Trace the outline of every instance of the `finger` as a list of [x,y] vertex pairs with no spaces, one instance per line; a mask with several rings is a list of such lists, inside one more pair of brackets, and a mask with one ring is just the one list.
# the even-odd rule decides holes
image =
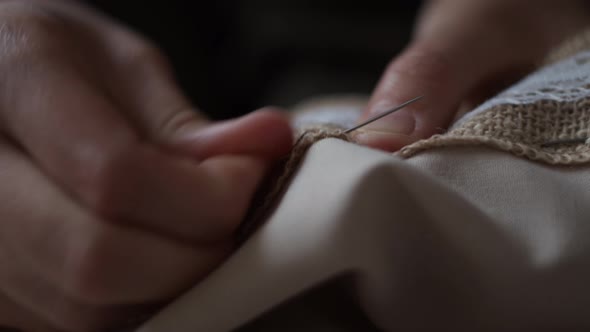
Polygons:
[[0,144],[0,164],[2,168],[0,175],[0,210],[2,214],[0,238],[0,264],[0,285],[9,297],[24,307],[56,325],[62,324],[75,325],[78,330],[86,330],[88,325],[120,317],[115,308],[122,305],[165,299],[175,295],[198,280],[215,266],[228,253],[224,247],[197,248],[179,244],[153,234],[108,223],[98,219],[74,203],[41,172],[18,152],[4,144]]
[[[169,154],[139,140],[136,133],[110,102],[101,96],[99,91],[66,67],[59,70],[18,76],[12,83],[18,88],[13,98],[4,99],[0,112],[1,120],[10,136],[21,145],[49,175],[87,206],[111,220],[122,221],[145,227],[187,240],[196,241],[222,241],[236,228],[267,165],[251,158],[231,158],[220,167],[221,173],[199,165],[195,160]],[[17,98],[26,90],[27,98]]]
[[253,157],[237,156],[222,156],[211,158],[199,163],[193,160],[164,154],[153,147],[138,147],[111,161],[101,172],[96,181],[97,190],[88,194],[93,206],[105,216],[127,216],[124,222],[138,225],[176,238],[180,240],[204,244],[227,240],[238,226],[244,215],[252,197],[268,166],[266,162]]

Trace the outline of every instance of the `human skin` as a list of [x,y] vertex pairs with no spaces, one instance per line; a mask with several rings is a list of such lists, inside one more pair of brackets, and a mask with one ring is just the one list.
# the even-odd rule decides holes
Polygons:
[[361,143],[388,151],[395,151],[412,142],[444,131],[458,111],[469,110],[525,75],[539,65],[550,50],[568,38],[590,25],[590,5],[586,0],[432,0],[424,6],[415,29],[413,39],[406,49],[388,65],[371,98],[362,119],[367,118],[417,96],[425,96],[422,100],[359,131],[356,139]]
[[265,171],[273,161],[287,154],[292,143],[292,135],[287,119],[279,112],[266,109],[235,120],[213,124],[197,113],[175,84],[166,60],[154,46],[129,30],[71,1],[0,1],[0,154],[0,326],[12,326],[27,331],[99,331],[123,324],[157,304],[171,299],[208,273],[231,252],[233,236]]
[[[0,2],[0,78],[0,141],[0,325],[14,326],[27,331],[99,331],[126,323],[128,319],[176,296],[219,264],[232,249],[232,237],[267,166],[290,150],[291,132],[285,119],[277,112],[265,110],[228,122],[213,124],[197,113],[176,86],[165,59],[153,45],[124,27],[69,1],[4,0]],[[359,132],[357,139],[367,145],[391,151],[445,128],[461,105],[467,108],[530,70],[549,49],[590,22],[582,1],[516,0],[439,0],[430,2],[423,11],[412,43],[387,69],[372,98],[364,118],[419,95],[426,95],[422,101]]]

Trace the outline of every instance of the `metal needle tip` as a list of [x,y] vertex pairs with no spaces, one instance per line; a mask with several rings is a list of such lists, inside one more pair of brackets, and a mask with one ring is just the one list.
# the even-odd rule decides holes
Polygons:
[[365,126],[382,118],[388,115],[400,110],[405,107],[423,98],[425,96],[419,96],[403,103],[396,107],[383,113],[373,117],[360,124],[346,130],[344,133],[347,134]]

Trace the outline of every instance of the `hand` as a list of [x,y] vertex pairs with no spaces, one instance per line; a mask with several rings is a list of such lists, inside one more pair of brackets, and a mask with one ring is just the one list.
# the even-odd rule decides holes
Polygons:
[[403,53],[393,60],[386,70],[375,90],[362,120],[417,96],[424,95],[424,99],[405,109],[385,118],[357,133],[357,141],[373,147],[391,151],[397,150],[406,145],[444,130],[459,109],[468,110],[514,82],[533,69],[553,47],[590,24],[590,8],[585,0],[432,0],[424,8],[411,43]]
[[240,119],[212,125],[196,113],[176,86],[166,62],[156,48],[130,31],[71,1],[0,1],[0,74],[3,83],[0,91],[0,326],[12,326],[28,331],[98,331],[123,323],[151,304],[169,300],[196,282],[220,262],[232,248],[232,234],[243,217],[252,196],[269,163],[288,152],[291,144],[291,134],[287,121],[275,111],[260,111]]

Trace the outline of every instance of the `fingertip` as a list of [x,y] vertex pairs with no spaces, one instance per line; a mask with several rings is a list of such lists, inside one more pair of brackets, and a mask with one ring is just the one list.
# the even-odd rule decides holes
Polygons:
[[264,159],[273,160],[281,157],[288,153],[292,143],[292,130],[286,115],[275,108],[265,108],[235,119],[213,124],[207,127],[201,128],[185,138],[180,145],[183,151],[202,160],[219,155],[246,155],[259,157]]

